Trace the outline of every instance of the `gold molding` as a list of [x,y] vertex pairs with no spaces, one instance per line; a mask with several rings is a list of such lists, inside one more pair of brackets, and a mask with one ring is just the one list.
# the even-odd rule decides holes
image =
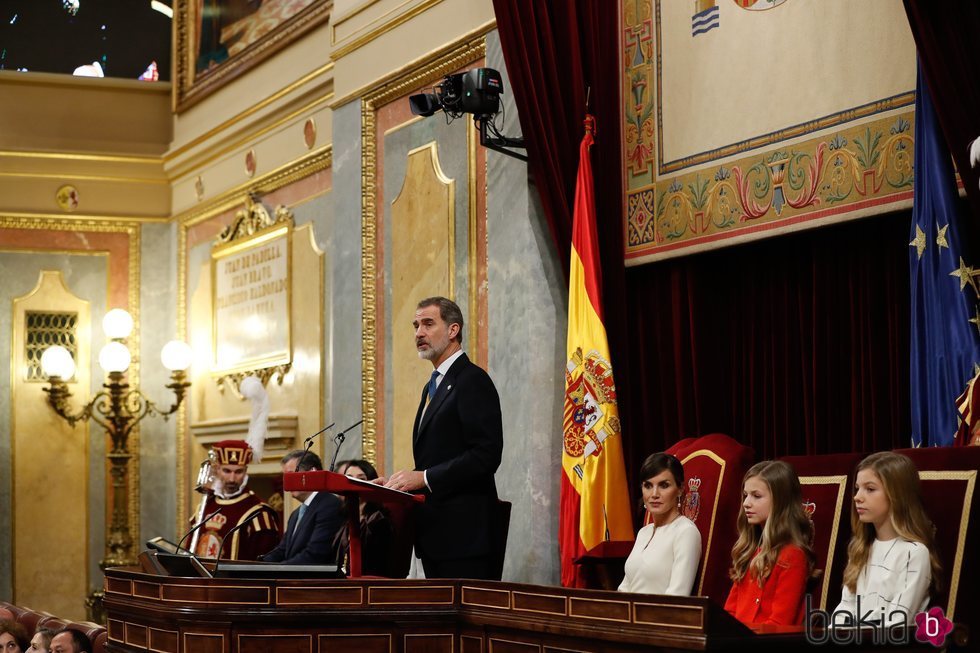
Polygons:
[[[485,54],[485,36],[497,26],[495,18],[469,31],[450,43],[410,62],[376,80],[362,86],[331,102],[330,108],[335,109],[355,100],[382,93],[385,88],[408,86],[402,92],[438,79],[452,72],[468,62],[464,57],[458,67],[447,69],[444,73],[427,78],[423,73],[426,69],[444,58],[449,58],[472,47],[482,47]],[[414,83],[407,83],[406,75],[415,79]]]
[[[176,521],[175,533],[185,532],[188,517],[186,504],[187,496],[188,473],[186,464],[187,448],[187,426],[188,419],[187,410],[189,402],[181,402],[175,421],[176,453]],[[178,221],[177,232],[178,245],[177,250],[177,324],[176,332],[177,340],[188,342],[186,321],[187,315],[187,232],[190,223]]]
[[833,524],[830,536],[826,568],[824,572],[819,608],[825,611],[829,590],[830,578],[833,564],[839,530],[841,514],[843,508],[847,485],[847,475],[832,475],[828,476],[803,476],[799,478],[801,485],[817,485],[838,483],[838,492],[832,524]]
[[707,449],[700,449],[691,453],[681,461],[682,465],[687,464],[687,462],[698,456],[705,456],[719,464],[720,469],[712,513],[707,540],[708,542],[701,563],[701,575],[700,582],[698,586],[698,595],[703,595],[703,588],[705,577],[704,571],[707,567],[707,562],[709,558],[715,523],[720,496],[720,492],[726,471],[726,461],[712,451]]
[[164,178],[142,178],[118,176],[77,174],[72,172],[54,173],[32,172],[34,173],[12,172],[0,171],[0,177],[21,178],[54,179],[76,181],[82,180],[87,181],[160,185],[170,185],[169,179]]
[[429,56],[427,61],[396,75],[385,78],[361,98],[361,135],[362,287],[362,409],[364,420],[362,428],[362,457],[377,466],[377,341],[377,309],[376,284],[378,267],[376,241],[378,222],[376,199],[377,150],[376,135],[376,113],[379,108],[421,86],[439,79],[470,62],[484,57],[486,53],[486,37],[481,35],[476,39],[466,37]]
[[162,156],[137,156],[90,154],[83,153],[38,151],[22,151],[0,150],[0,158],[29,158],[104,162],[119,163],[159,164],[166,159]]
[[[2,211],[0,215],[0,220],[9,218],[23,221],[27,225],[39,224],[45,222],[69,222],[78,224],[113,223],[124,225],[131,225],[137,223],[168,223],[172,220],[168,217],[105,216],[89,214],[39,213],[27,213]],[[42,228],[33,226],[6,227],[9,228]],[[89,226],[85,230],[100,231]]]
[[260,101],[194,138],[182,145],[167,153],[162,158],[164,162],[168,162],[219,133],[251,116],[320,76],[329,73],[334,67],[334,62],[329,61]]
[[[401,25],[426,11],[432,7],[442,2],[442,0],[423,0],[418,5],[396,16],[392,20],[385,22],[359,37],[355,37],[348,43],[334,49],[331,53],[331,57],[335,61],[360,48],[382,35],[394,30]],[[336,44],[336,22],[331,28],[331,44]],[[382,20],[398,9],[397,8],[380,16],[368,25]],[[364,5],[360,9],[345,16],[344,21],[359,13],[369,5]]]
[[315,99],[303,106],[254,132],[250,132],[230,143],[226,144],[222,147],[209,152],[207,156],[202,159],[178,164],[169,172],[171,180],[176,183],[185,178],[200,172],[206,166],[232,151],[247,145],[255,145],[263,137],[274,131],[279,129],[307,113],[316,111],[320,106],[325,104],[328,106],[333,97],[332,92]]
[[467,142],[467,183],[468,217],[468,285],[469,319],[471,327],[469,335],[474,355],[474,361],[479,362],[479,353],[480,349],[478,317],[479,313],[478,268],[477,225],[478,221],[477,210],[478,204],[477,200],[478,182],[476,170],[477,154],[477,136],[476,127],[473,122],[468,121],[466,134]]
[[959,480],[966,481],[967,486],[964,495],[964,502],[961,514],[958,533],[956,551],[953,566],[950,572],[951,583],[947,606],[947,617],[952,620],[954,616],[964,553],[966,536],[969,524],[969,519],[977,477],[977,470],[964,470],[962,471],[920,471],[919,475],[921,480]]
[[227,190],[218,196],[199,205],[175,215],[173,219],[184,226],[192,226],[233,208],[242,203],[242,195],[258,194],[263,195],[274,191],[289,184],[331,167],[332,163],[332,145],[327,145],[303,156],[303,157],[252,180]]

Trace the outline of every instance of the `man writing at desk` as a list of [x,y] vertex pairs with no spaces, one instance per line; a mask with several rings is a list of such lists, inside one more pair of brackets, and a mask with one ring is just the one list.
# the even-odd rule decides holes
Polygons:
[[413,430],[414,471],[397,471],[389,478],[377,479],[387,487],[407,492],[424,491],[427,500],[417,509],[415,552],[421,559],[424,575],[429,578],[458,578],[489,579],[491,574],[492,519],[497,502],[494,474],[500,463],[503,443],[500,401],[493,382],[485,371],[471,362],[462,350],[463,316],[457,304],[442,296],[421,300],[414,315],[415,342],[419,357],[430,361],[435,369],[423,390]]

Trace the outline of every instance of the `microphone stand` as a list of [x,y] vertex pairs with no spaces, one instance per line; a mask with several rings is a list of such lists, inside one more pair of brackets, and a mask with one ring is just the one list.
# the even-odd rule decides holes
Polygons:
[[333,438],[336,445],[329,468],[330,473],[334,471],[339,451],[346,438],[346,434],[364,422],[363,418],[340,433],[339,433]]
[[302,455],[298,461],[297,465],[305,461],[306,456],[310,450],[316,437],[333,427],[337,423],[335,421],[312,435],[306,438],[305,443],[306,445]]
[[[250,518],[236,525],[228,531],[221,540],[212,572],[211,571],[212,577],[217,575],[220,560],[223,550],[224,544],[228,537],[250,524],[254,519]],[[255,513],[256,517],[262,511],[259,511]],[[266,510],[271,512],[271,507]]]
[[[221,512],[222,508],[220,507],[205,517],[202,517],[200,521],[191,528],[180,540],[177,545],[178,553],[179,553],[183,542],[193,533],[194,533],[209,521]],[[193,549],[187,551],[193,555]]]

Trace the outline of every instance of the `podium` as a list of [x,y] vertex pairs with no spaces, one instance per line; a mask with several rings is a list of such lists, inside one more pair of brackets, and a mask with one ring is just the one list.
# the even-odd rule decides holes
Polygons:
[[411,505],[424,502],[425,496],[407,493],[387,488],[370,482],[352,478],[334,472],[319,470],[285,473],[283,479],[283,491],[322,491],[343,495],[346,499],[349,539],[349,561],[348,577],[360,578],[362,569],[360,519],[360,500],[390,505],[394,504]]

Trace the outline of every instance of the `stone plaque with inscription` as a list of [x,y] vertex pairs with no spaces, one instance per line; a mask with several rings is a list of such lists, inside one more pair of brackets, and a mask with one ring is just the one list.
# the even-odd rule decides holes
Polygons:
[[246,238],[215,247],[212,253],[213,323],[213,372],[224,373],[282,365],[290,362],[290,268],[291,224],[279,224],[261,230]]

